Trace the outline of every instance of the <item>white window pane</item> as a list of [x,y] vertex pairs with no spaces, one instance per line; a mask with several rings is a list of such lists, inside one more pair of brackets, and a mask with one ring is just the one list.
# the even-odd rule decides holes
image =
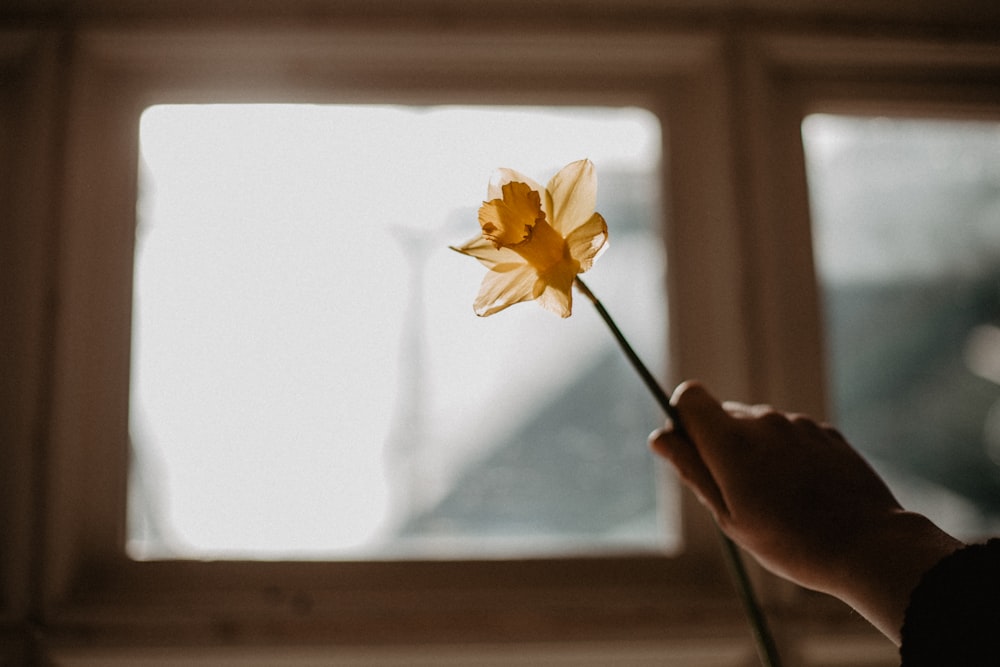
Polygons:
[[1000,527],[1000,241],[1000,124],[818,115],[807,118],[802,129],[806,148],[818,270],[825,303],[836,420],[888,479],[904,505],[927,513],[958,534],[972,538]]
[[674,516],[658,511],[673,495],[658,485],[644,439],[662,418],[588,303],[578,298],[573,318],[563,320],[526,303],[489,318],[476,318],[471,306],[485,268],[449,249],[477,233],[476,211],[494,167],[509,166],[544,181],[564,164],[588,156],[599,168],[599,207],[611,226],[611,245],[588,280],[653,368],[662,366],[666,349],[659,203],[660,127],[654,116],[642,110],[275,105],[165,105],[146,110],[141,123],[142,168],[136,255],[131,426],[135,459],[130,490],[130,554],[135,557],[338,558],[498,556],[661,549],[676,539]]

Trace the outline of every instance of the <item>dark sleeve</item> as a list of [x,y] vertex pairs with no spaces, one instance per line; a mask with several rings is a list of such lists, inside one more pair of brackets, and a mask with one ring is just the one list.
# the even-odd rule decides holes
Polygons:
[[986,543],[964,547],[941,561],[925,574],[911,596],[901,633],[901,649],[902,667],[946,666],[981,667],[1000,665],[1000,537]]

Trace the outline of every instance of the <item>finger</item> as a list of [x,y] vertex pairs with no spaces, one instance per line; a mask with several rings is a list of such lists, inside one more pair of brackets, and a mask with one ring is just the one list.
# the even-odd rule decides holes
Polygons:
[[788,419],[796,428],[800,429],[816,438],[830,443],[843,444],[848,444],[841,432],[827,422],[818,422],[808,415],[796,413],[788,415]]
[[823,431],[828,435],[833,438],[842,442],[847,443],[847,440],[839,430],[831,425],[823,422],[820,426]]
[[731,416],[735,418],[746,419],[757,419],[777,412],[772,406],[765,404],[757,404],[749,405],[744,403],[733,401],[726,401],[722,403],[723,409]]
[[724,453],[719,450],[726,445],[732,430],[733,417],[729,415],[720,403],[699,382],[687,382],[680,385],[671,399],[675,406],[683,424],[683,428],[698,451],[701,458],[710,469],[714,469],[714,465]]
[[651,449],[656,453],[669,461],[674,467],[683,481],[695,494],[701,503],[705,505],[718,517],[728,516],[728,509],[720,489],[708,468],[689,439],[672,430],[665,429],[652,434],[649,441]]

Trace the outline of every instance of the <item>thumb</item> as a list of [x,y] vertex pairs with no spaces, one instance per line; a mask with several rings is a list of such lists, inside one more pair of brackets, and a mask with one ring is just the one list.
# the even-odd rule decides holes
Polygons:
[[651,434],[649,441],[650,447],[655,453],[666,459],[673,465],[682,481],[693,491],[700,502],[707,507],[717,518],[728,515],[728,510],[720,489],[714,478],[690,440],[673,429],[662,429]]

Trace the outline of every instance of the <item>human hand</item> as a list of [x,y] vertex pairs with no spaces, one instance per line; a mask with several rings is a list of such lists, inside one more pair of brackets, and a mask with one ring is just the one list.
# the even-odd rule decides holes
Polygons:
[[666,428],[650,436],[653,450],[673,463],[682,479],[714,515],[721,529],[774,573],[806,587],[830,593],[845,600],[896,641],[909,594],[926,568],[960,545],[921,516],[905,512],[876,473],[836,430],[802,415],[781,413],[768,407],[717,402],[699,383],[684,383],[672,397],[684,429]]

